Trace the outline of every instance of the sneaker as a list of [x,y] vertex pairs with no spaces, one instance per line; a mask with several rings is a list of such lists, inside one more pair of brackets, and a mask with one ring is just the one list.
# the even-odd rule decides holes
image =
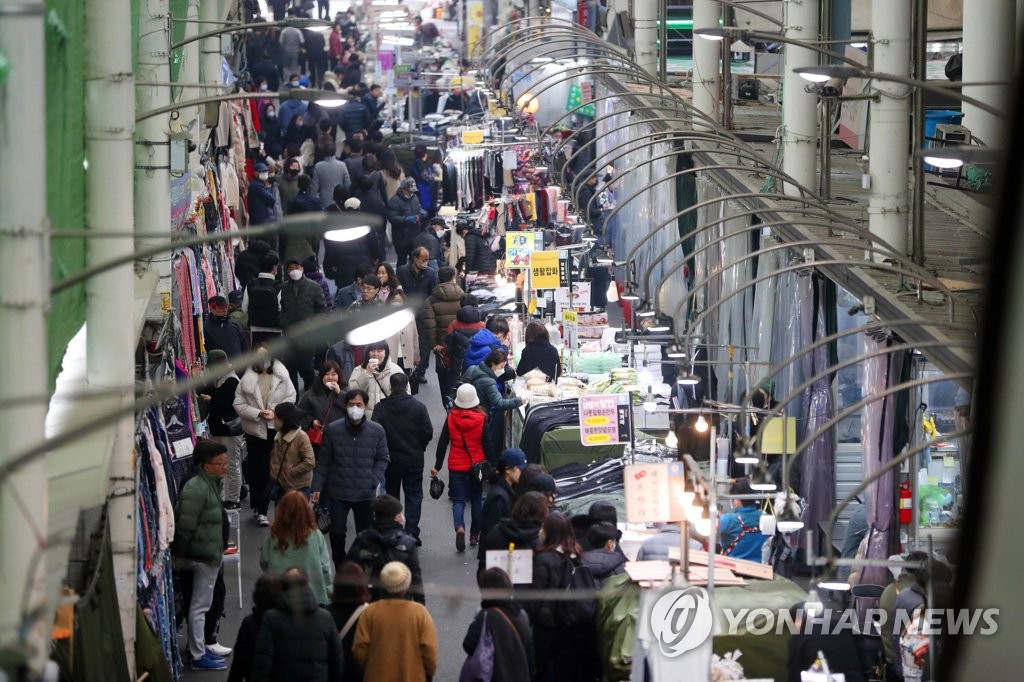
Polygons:
[[415,376],[416,381],[420,384],[427,384],[428,380],[425,378],[425,374],[421,373],[420,373],[416,375]]
[[207,652],[212,654],[217,657],[224,658],[232,654],[232,649],[219,644],[216,642],[211,644],[207,644],[206,647]]
[[266,527],[270,525],[270,522],[265,514],[258,514],[256,519],[258,525],[262,527]]
[[470,538],[470,547],[476,547],[479,543],[479,533],[471,533]]
[[191,668],[195,670],[227,670],[227,665],[223,658],[217,657],[208,650],[200,658],[192,659]]
[[466,550],[465,535],[465,530],[461,527],[456,530],[456,548],[458,552],[462,552]]
[[227,510],[236,510],[240,509],[240,503],[236,501],[225,501],[222,506]]

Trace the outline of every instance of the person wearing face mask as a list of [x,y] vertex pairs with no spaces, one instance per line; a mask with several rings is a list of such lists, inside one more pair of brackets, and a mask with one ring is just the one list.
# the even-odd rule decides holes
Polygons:
[[366,392],[368,396],[366,402],[367,417],[372,418],[374,409],[379,401],[390,395],[391,391],[390,377],[394,374],[403,373],[402,369],[390,359],[389,345],[384,341],[380,341],[369,344],[364,348],[362,364],[358,365],[354,368],[350,377],[350,384]]
[[[280,321],[283,332],[287,334],[290,329],[325,311],[326,307],[323,291],[319,284],[305,277],[302,261],[293,257],[287,261],[286,267],[287,279],[281,286],[280,299]],[[301,375],[305,389],[311,387],[314,379],[312,355],[306,351],[296,350],[286,362],[293,382],[297,387],[297,378]]]
[[396,265],[400,267],[406,264],[413,246],[412,241],[418,233],[422,215],[420,203],[416,193],[416,181],[411,178],[405,178],[401,183],[396,194],[389,200],[387,208],[387,217],[392,227],[392,236],[396,252]]
[[[283,148],[281,141],[281,131],[277,111],[276,102],[271,100],[258,100],[265,103],[258,105],[258,109],[261,113],[260,118],[261,129],[258,137],[263,142],[266,153],[275,158],[279,157]],[[260,92],[268,92],[262,88],[268,87],[264,81],[260,88]],[[284,194],[282,190],[282,201],[284,201]]]
[[503,347],[491,351],[480,364],[469,367],[464,376],[464,380],[475,387],[488,417],[489,442],[491,449],[487,457],[493,461],[497,459],[497,454],[504,447],[505,435],[505,413],[526,404],[526,399],[516,396],[507,399],[499,388],[499,381],[503,376],[507,367],[508,353]]
[[287,215],[291,213],[290,205],[292,201],[299,193],[298,180],[301,174],[301,159],[298,157],[290,157],[284,163],[284,170],[278,180],[278,187],[284,209],[284,213]]
[[441,239],[446,228],[443,218],[433,218],[430,221],[413,240],[413,244],[414,248],[421,247],[427,250],[428,254],[427,266],[435,272],[439,272],[439,265],[443,260],[443,249]]
[[203,326],[203,334],[204,344],[208,353],[212,350],[221,350],[230,358],[240,355],[248,346],[245,333],[241,325],[229,316],[229,302],[224,296],[212,296],[208,301],[209,313],[204,317]]
[[339,568],[346,558],[346,530],[350,510],[353,515],[357,533],[367,530],[372,526],[372,503],[383,480],[390,458],[384,428],[367,418],[366,409],[369,397],[363,389],[354,388],[345,393],[346,417],[326,426],[313,477],[311,500],[317,504],[322,498],[331,508],[331,522],[330,537],[335,567]]
[[246,370],[240,381],[234,398],[233,407],[241,419],[248,455],[243,469],[250,488],[250,502],[255,519],[262,526],[270,525],[266,517],[270,502],[265,495],[270,475],[270,456],[276,435],[274,408],[280,403],[296,401],[296,391],[284,365],[270,356],[260,343],[256,349],[261,352],[263,359]]
[[269,169],[266,163],[258,162],[254,166],[255,176],[248,186],[248,205],[250,225],[256,225],[270,223],[278,219],[275,208],[277,199],[273,190],[273,182],[270,178]]

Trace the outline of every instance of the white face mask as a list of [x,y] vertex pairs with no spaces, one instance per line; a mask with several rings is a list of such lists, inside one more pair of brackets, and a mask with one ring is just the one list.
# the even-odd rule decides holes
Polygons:
[[300,280],[303,276],[303,270],[290,270],[288,273],[289,277],[294,281]]
[[348,416],[351,421],[356,422],[362,420],[365,414],[365,408],[360,406],[347,406],[347,412]]
[[258,174],[258,178],[263,181],[266,181],[269,177],[269,173],[265,172],[262,172]]
[[273,360],[264,360],[262,364],[264,369],[270,369],[273,365]]

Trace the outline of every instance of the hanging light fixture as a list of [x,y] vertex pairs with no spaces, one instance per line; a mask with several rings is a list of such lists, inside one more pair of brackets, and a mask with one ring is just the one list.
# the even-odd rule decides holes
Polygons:
[[667,357],[671,359],[685,358],[687,355],[686,351],[678,343],[674,343],[669,346],[667,353]]
[[609,303],[614,303],[619,301],[619,296],[617,284],[614,279],[609,283],[606,293],[606,298]]
[[674,430],[675,429],[670,429],[665,439],[665,446],[671,448],[678,448],[678,439]]
[[771,492],[776,490],[777,486],[767,469],[762,463],[754,474],[750,478],[749,484],[752,490],[759,492]]
[[785,504],[782,514],[777,517],[777,529],[783,533],[791,533],[803,529],[805,524],[798,514],[795,501],[789,499]]
[[636,315],[641,318],[652,317],[656,315],[656,311],[648,304],[645,304],[641,309],[637,311]]
[[643,408],[646,412],[650,413],[654,413],[657,408],[657,403],[656,403],[652,392],[649,391],[643,403]]
[[700,377],[695,376],[691,372],[686,374],[682,374],[677,377],[677,383],[681,385],[692,386],[699,384],[701,381]]
[[734,457],[734,462],[741,464],[757,464],[761,462],[760,458],[754,450],[748,446],[746,447]]
[[614,258],[608,253],[607,249],[603,248],[596,253],[595,259],[595,263],[603,265],[609,265],[614,264]]
[[703,414],[699,414],[696,422],[694,427],[697,432],[702,433],[706,433],[709,428],[709,424],[704,415]]
[[849,591],[851,587],[849,582],[838,578],[834,567],[830,567],[823,578],[817,582],[817,588],[820,589],[834,591]]
[[633,302],[639,301],[640,297],[636,289],[635,283],[631,282],[627,282],[625,289],[619,297],[623,300]]
[[652,333],[662,333],[671,331],[672,328],[671,319],[665,316],[657,316],[647,330]]

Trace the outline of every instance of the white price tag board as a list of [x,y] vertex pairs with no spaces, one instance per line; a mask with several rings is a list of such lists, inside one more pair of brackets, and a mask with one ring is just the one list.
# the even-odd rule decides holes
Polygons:
[[527,584],[532,583],[533,576],[532,571],[533,550],[515,550],[511,552],[504,550],[487,550],[485,558],[487,568],[500,568],[509,574],[513,584]]

